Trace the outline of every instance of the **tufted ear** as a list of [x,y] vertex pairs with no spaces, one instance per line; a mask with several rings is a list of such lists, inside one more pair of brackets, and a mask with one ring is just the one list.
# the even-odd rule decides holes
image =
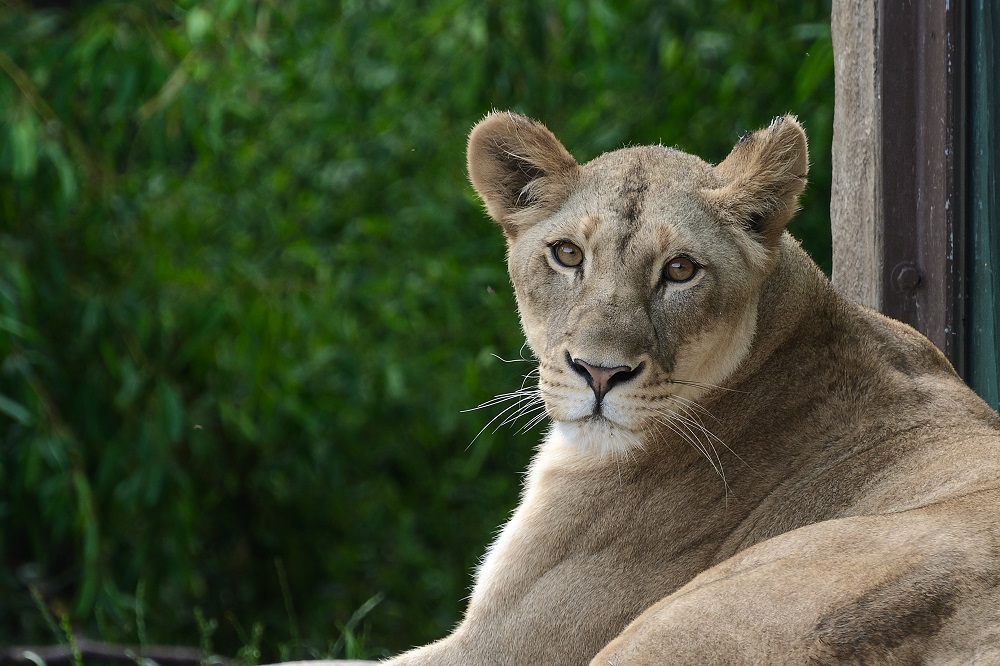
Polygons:
[[798,199],[807,182],[808,156],[806,135],[793,115],[774,118],[770,126],[742,137],[727,157],[714,168],[723,186],[703,192],[708,204],[724,222],[740,225],[756,235],[768,246],[773,246],[798,208]]
[[467,151],[468,169],[472,185],[484,202],[490,216],[502,226],[508,237],[515,236],[519,226],[536,217],[534,213],[552,210],[564,201],[579,174],[579,164],[545,126],[522,115],[511,112],[493,112],[477,124],[470,134]]

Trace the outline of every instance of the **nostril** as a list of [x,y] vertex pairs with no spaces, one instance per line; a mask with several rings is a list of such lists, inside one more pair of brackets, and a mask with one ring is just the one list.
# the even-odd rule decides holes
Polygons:
[[640,365],[634,368],[634,369],[623,366],[611,369],[615,373],[608,377],[608,390],[615,385],[625,382],[635,377],[642,370],[643,366],[641,363]]
[[572,358],[568,351],[565,356],[567,363],[573,371],[582,376],[587,380],[588,384],[592,383],[593,377],[587,369],[586,364]]

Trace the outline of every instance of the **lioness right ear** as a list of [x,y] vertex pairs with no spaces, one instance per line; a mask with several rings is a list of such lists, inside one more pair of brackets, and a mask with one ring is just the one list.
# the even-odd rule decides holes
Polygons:
[[468,169],[471,183],[484,202],[490,216],[501,225],[509,238],[515,237],[519,226],[535,218],[535,213],[553,210],[564,201],[578,175],[579,164],[545,126],[522,115],[511,112],[493,112],[477,124],[470,134],[467,152]]
[[765,246],[773,247],[798,208],[798,199],[806,184],[808,169],[807,141],[804,131],[793,115],[775,118],[769,127],[744,136],[725,159],[715,169],[724,186],[705,192],[707,201],[723,221],[741,226],[764,242]]

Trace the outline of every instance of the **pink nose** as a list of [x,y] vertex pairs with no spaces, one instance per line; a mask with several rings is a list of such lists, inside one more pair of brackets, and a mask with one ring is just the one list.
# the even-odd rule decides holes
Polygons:
[[592,365],[580,359],[571,358],[567,352],[567,360],[571,368],[585,378],[594,392],[599,406],[604,396],[616,385],[629,380],[636,376],[642,368],[641,364],[634,369],[628,366],[606,367]]

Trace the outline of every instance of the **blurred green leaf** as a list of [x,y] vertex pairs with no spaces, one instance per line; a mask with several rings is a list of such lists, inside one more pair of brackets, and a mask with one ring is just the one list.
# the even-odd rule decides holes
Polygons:
[[13,123],[10,129],[10,142],[12,154],[11,170],[14,180],[24,180],[34,175],[36,171],[38,154],[38,134],[35,121],[31,115]]
[[33,417],[30,411],[15,401],[1,394],[0,395],[0,412],[26,426],[30,426],[33,420]]
[[197,44],[201,42],[207,38],[212,30],[213,20],[211,14],[205,9],[201,7],[193,7],[187,14],[185,18],[186,28],[188,38],[192,43]]

